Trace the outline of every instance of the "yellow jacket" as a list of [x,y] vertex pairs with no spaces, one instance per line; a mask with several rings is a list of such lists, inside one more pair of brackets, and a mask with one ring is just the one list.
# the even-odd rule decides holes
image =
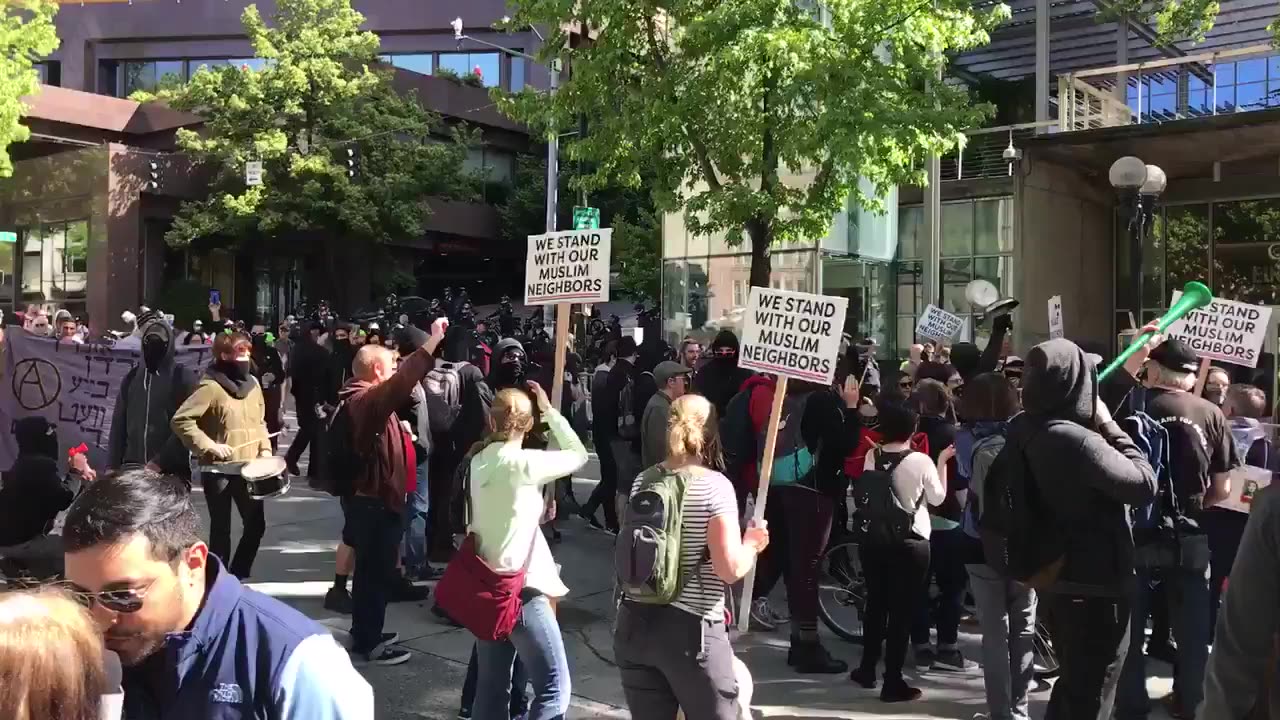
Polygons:
[[[265,423],[265,402],[261,388],[251,374],[238,383],[210,367],[192,394],[176,412],[171,422],[172,429],[191,453],[202,463],[241,461],[254,459],[263,454],[270,454],[272,449]],[[235,449],[230,459],[221,461],[209,452],[215,444],[225,444]]]

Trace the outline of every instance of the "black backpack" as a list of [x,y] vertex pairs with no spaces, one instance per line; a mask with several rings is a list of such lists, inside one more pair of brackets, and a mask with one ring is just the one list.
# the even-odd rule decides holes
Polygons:
[[905,507],[893,489],[893,476],[896,469],[905,458],[915,452],[910,450],[894,453],[888,453],[875,449],[875,469],[864,472],[854,484],[853,496],[857,511],[855,517],[859,525],[862,538],[865,543],[879,546],[901,544],[912,537],[912,526],[916,512],[924,501],[923,489],[913,508]]
[[353,427],[346,401],[341,401],[322,421],[316,435],[312,452],[312,461],[318,466],[308,482],[313,489],[324,491],[336,497],[347,497],[354,494],[354,479],[364,460],[355,448]]
[[1025,450],[1030,439],[1016,438],[1011,434],[989,469],[983,492],[984,503],[979,522],[986,562],[1009,578],[1039,590],[1046,589],[1054,583],[1065,562],[1066,538],[1060,520],[1036,484]]

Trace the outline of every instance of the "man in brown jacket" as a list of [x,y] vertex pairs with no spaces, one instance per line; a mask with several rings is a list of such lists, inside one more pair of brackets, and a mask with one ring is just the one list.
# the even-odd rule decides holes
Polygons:
[[415,483],[416,462],[411,436],[395,413],[410,400],[413,387],[422,381],[434,364],[432,354],[443,338],[448,321],[442,317],[434,322],[426,345],[404,358],[396,370],[394,352],[379,345],[366,345],[357,353],[353,365],[354,376],[339,392],[351,422],[352,446],[361,459],[353,484],[355,492],[347,507],[347,533],[355,552],[357,569],[352,592],[352,651],[358,660],[381,665],[397,665],[409,660],[409,652],[387,647],[398,635],[383,632],[388,587],[394,578],[403,526],[402,517],[407,488]]

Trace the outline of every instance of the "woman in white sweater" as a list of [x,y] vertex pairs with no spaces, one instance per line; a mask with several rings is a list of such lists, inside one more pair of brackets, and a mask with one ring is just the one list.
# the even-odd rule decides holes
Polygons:
[[527,564],[522,614],[508,641],[479,641],[477,647],[479,665],[476,701],[473,712],[476,720],[508,720],[512,665],[517,652],[528,671],[535,693],[528,715],[528,720],[557,720],[567,713],[571,690],[568,663],[561,634],[551,601],[568,594],[539,525],[544,512],[542,487],[581,468],[587,462],[587,451],[566,419],[551,407],[544,389],[531,381],[528,385],[557,450],[523,449],[524,435],[534,428],[533,401],[524,389],[504,389],[496,395],[490,411],[492,433],[472,449],[470,484],[472,516],[468,531],[476,536],[478,554],[497,571],[518,571]]

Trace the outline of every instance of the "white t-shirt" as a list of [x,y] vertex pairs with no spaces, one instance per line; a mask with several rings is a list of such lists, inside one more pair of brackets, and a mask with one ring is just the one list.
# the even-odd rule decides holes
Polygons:
[[[945,489],[940,480],[936,466],[928,455],[920,452],[912,452],[899,463],[893,474],[893,486],[899,502],[906,508],[916,508],[912,528],[914,534],[926,540],[930,537],[931,523],[926,503],[930,506],[940,505],[945,500]],[[908,450],[908,443],[889,443],[880,448],[881,452],[894,453]],[[867,453],[863,468],[867,471],[875,470],[876,462],[876,449]]]

